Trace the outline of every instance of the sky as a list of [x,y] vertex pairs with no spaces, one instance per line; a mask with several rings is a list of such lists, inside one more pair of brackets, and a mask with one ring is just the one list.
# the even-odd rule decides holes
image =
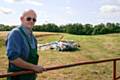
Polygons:
[[36,24],[39,25],[39,24],[54,23],[58,25],[73,23],[78,23],[87,24],[87,23],[91,24],[95,24],[111,22],[118,23],[116,22],[120,23],[120,0],[0,0],[0,24],[11,25],[19,25],[20,23],[20,17],[23,12],[27,9],[34,9],[36,11],[37,15],[37,20]]

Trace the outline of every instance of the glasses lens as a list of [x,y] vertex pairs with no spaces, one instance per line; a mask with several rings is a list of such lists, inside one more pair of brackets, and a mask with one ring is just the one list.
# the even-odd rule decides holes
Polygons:
[[33,18],[33,22],[36,22],[36,20],[37,19]]
[[33,18],[30,17],[27,17],[26,20],[29,21]]
[[32,18],[33,22],[36,22],[36,19],[35,18],[27,17],[26,19],[27,21],[31,21]]

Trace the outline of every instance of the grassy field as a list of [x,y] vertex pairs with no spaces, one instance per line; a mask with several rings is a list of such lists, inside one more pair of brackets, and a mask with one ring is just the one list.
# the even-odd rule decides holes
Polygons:
[[[119,57],[120,55],[120,34],[112,34],[102,35],[92,36],[74,35],[59,33],[37,33],[39,32],[33,34],[37,35],[38,44],[39,43],[45,43],[58,40],[61,36],[62,35],[64,36],[63,40],[69,40],[67,39],[73,40],[79,43],[81,47],[80,46],[80,50],[72,52],[60,52],[53,50],[39,51],[40,58],[39,60],[39,64],[44,65],[42,66],[47,67],[61,65],[78,62],[83,61],[99,60],[104,59]],[[112,80],[112,62],[107,62],[109,63],[105,63],[90,65],[85,65],[74,67],[63,69],[46,72],[42,73],[43,74],[38,74],[38,76],[37,80]],[[1,31],[0,33],[0,71],[6,71],[7,69],[8,60],[7,59],[5,49],[4,42],[6,38],[6,32],[2,33]],[[120,75],[120,63],[118,60],[117,65],[117,75]],[[4,79],[0,79],[1,80],[5,80],[5,77]]]

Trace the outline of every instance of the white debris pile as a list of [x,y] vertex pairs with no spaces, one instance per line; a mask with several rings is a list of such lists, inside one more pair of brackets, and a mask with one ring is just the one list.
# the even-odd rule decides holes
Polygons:
[[43,50],[54,49],[60,51],[71,51],[79,49],[80,46],[79,43],[76,42],[72,40],[66,40],[62,41],[58,41],[52,42],[45,44],[38,44],[38,46],[39,50]]

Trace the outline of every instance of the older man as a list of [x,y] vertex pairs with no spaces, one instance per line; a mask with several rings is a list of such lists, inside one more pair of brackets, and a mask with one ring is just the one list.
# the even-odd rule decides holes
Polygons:
[[[35,38],[32,33],[32,28],[36,21],[37,16],[35,12],[35,11],[30,9],[30,10],[25,11],[20,18],[21,22],[21,25],[11,30],[8,36],[6,42],[7,54],[9,61],[9,62],[8,72],[15,72],[25,70],[32,70],[36,72],[40,72],[40,73],[45,70],[44,69],[42,66],[38,65],[37,66],[39,57],[37,53],[37,42]],[[8,77],[7,80],[35,80],[36,78],[36,74],[28,74],[24,75],[21,75],[13,77]]]

